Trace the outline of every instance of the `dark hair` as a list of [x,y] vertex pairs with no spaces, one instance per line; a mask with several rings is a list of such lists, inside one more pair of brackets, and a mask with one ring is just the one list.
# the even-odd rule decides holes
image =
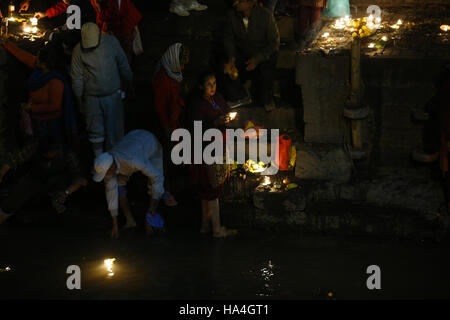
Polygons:
[[214,72],[215,71],[210,70],[206,70],[208,71],[201,72],[198,78],[198,86],[202,89],[204,89],[204,84],[209,78],[214,77],[216,76]]
[[50,41],[46,46],[39,50],[38,55],[39,61],[44,64],[52,71],[56,71],[65,72],[65,65],[66,67],[64,49],[60,41]]

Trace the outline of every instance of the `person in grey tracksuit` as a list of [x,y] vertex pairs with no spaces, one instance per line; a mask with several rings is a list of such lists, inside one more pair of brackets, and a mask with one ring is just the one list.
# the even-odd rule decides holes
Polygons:
[[[92,144],[96,156],[112,148],[124,136],[122,90],[131,84],[133,75],[126,56],[117,38],[112,35],[98,33],[98,44],[88,49],[83,48],[83,35],[81,42],[75,46],[72,57],[71,74],[73,89],[82,112],[85,116],[89,140]],[[96,33],[98,31],[92,26]]]

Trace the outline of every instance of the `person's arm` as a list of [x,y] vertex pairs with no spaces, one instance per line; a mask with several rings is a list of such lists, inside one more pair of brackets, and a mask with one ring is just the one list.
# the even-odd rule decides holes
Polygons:
[[175,92],[170,93],[169,103],[169,112],[170,116],[169,117],[169,126],[172,130],[176,129],[177,123],[185,105],[184,102],[181,97],[179,91]]
[[24,0],[21,4],[20,6],[19,13],[23,11],[28,11],[30,3],[31,0]]
[[113,36],[115,49],[116,61],[121,79],[125,90],[132,82],[133,78],[133,74],[125,53],[116,37]]
[[280,40],[279,32],[273,15],[268,15],[268,24],[266,30],[266,38],[267,44],[264,49],[253,57],[253,58],[257,64],[270,59],[271,55],[278,51]]
[[118,187],[118,183],[117,176],[115,175],[109,178],[105,178],[105,190],[108,207],[108,209],[111,215],[113,224],[111,235],[114,239],[118,237],[118,226],[117,221],[119,202]]
[[31,111],[34,113],[42,113],[53,112],[57,111],[62,110],[63,97],[64,89],[64,83],[58,79],[54,79],[49,82],[48,91],[48,95],[49,99],[47,103],[31,103]]
[[28,66],[32,68],[35,68],[37,59],[37,57],[26,51],[18,47],[12,43],[10,42],[4,42],[3,47],[13,55],[20,61]]
[[[154,106],[161,125],[164,128],[169,128],[170,122],[166,109],[168,104],[169,94],[166,81],[164,81],[162,77],[157,77],[153,83],[154,93]],[[163,72],[165,71],[160,71]]]
[[80,45],[77,45],[73,51],[71,65],[71,72],[72,86],[74,94],[77,100],[77,102],[81,101],[81,97],[83,96],[84,87],[84,83],[83,74],[84,68],[83,63],[81,57],[81,50]]
[[65,13],[69,5],[64,2],[65,1],[60,1],[55,5],[49,8],[45,13],[48,18],[52,18],[61,14]]
[[[148,193],[153,199],[157,200],[161,199],[164,192],[164,176],[163,172],[157,169],[148,159],[142,160],[135,159],[134,164],[135,168],[137,169],[148,178]],[[162,161],[162,159],[157,159],[157,161]],[[162,163],[161,166],[162,168]]]
[[7,155],[2,162],[7,165],[7,169],[5,173],[10,169],[14,169],[22,165],[30,160],[37,152],[39,143],[37,138],[33,138],[22,148],[16,152],[12,152]]

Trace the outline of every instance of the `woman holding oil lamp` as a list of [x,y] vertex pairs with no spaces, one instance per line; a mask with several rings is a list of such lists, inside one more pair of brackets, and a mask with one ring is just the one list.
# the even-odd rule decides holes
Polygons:
[[[219,210],[219,198],[222,193],[224,184],[229,175],[229,165],[225,164],[207,164],[203,163],[199,165],[192,165],[192,179],[194,183],[198,185],[199,190],[202,201],[202,219],[201,234],[207,234],[211,232],[211,226],[213,238],[221,238],[236,234],[237,230],[229,230],[221,226]],[[219,129],[225,138],[225,132],[226,126],[229,122],[234,120],[236,113],[231,114],[229,107],[220,93],[216,92],[216,78],[214,73],[210,72],[206,72],[200,76],[199,85],[202,95],[195,104],[194,111],[194,120],[202,121],[203,130],[214,128]]]

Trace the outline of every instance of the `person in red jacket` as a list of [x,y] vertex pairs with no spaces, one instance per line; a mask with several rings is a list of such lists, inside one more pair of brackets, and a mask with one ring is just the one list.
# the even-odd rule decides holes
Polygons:
[[183,78],[182,71],[189,60],[189,49],[180,43],[175,43],[168,48],[157,65],[153,81],[154,99],[154,106],[160,125],[163,130],[160,140],[163,146],[164,158],[164,168],[166,180],[166,189],[170,190],[171,177],[170,172],[171,163],[170,159],[171,149],[171,135],[173,131],[181,126],[180,117],[183,111],[185,105],[181,95],[181,86]]
[[[66,13],[67,9],[70,5],[76,5],[80,7],[81,15],[81,25],[82,25],[88,22],[96,22],[96,13],[94,9],[94,0],[63,0],[58,2],[53,6],[48,9],[44,12],[36,12],[34,16],[39,19],[47,17],[49,18],[53,18],[59,15]],[[27,11],[31,0],[29,0],[22,4],[20,11]]]
[[137,26],[142,18],[141,13],[136,8],[130,0],[92,0],[95,9],[97,14],[97,23],[102,32],[108,32],[117,37],[130,63],[134,53],[133,48],[133,43],[139,32]]

